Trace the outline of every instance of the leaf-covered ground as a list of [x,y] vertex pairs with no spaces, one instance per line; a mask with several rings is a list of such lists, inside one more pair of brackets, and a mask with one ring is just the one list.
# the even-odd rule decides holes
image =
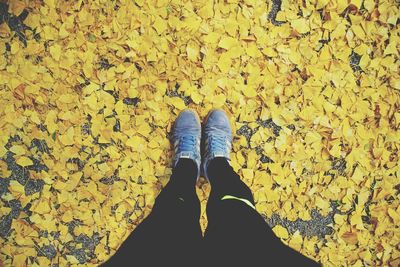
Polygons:
[[[215,1],[142,0],[14,1],[0,0],[0,262],[5,266],[63,266],[83,264],[93,266],[105,261],[150,211],[156,196],[168,180],[171,170],[170,128],[179,111],[189,107],[197,110],[203,118],[212,107],[221,107],[228,111],[236,134],[231,163],[254,192],[257,209],[285,243],[327,266],[398,266],[400,262],[399,148],[400,144],[399,4],[396,0],[286,1],[235,0]],[[207,224],[204,208],[211,186],[201,178],[197,188],[202,204],[202,228]]]

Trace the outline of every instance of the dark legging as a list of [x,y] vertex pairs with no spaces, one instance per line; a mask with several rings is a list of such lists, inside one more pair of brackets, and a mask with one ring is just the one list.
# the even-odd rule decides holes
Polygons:
[[214,158],[209,165],[208,172],[211,184],[211,191],[207,206],[208,227],[203,238],[199,222],[200,214],[200,203],[195,190],[197,168],[193,160],[181,159],[175,168],[169,182],[156,199],[152,212],[133,232],[121,246],[114,256],[103,266],[218,266],[317,266],[320,265],[294,250],[284,245],[274,234],[260,214],[253,208],[254,200],[251,191],[234,171],[225,158]]

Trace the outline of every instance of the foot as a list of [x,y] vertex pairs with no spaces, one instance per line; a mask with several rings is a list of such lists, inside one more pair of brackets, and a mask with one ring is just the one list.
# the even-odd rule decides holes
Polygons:
[[199,177],[200,171],[201,156],[200,151],[201,127],[200,120],[196,112],[192,110],[186,109],[180,113],[178,117],[175,122],[172,136],[172,140],[174,147],[175,153],[173,161],[173,165],[175,168],[180,158],[191,159],[196,163],[198,172],[197,178]]
[[203,136],[204,146],[203,167],[204,175],[209,180],[207,171],[208,165],[212,159],[219,157],[227,158],[225,159],[230,160],[230,154],[232,143],[232,131],[229,120],[225,112],[221,109],[217,109],[210,112],[207,117],[205,122]]

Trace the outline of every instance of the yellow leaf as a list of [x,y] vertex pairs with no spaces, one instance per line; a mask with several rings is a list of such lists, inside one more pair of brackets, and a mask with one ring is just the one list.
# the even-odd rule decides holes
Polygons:
[[298,32],[298,33],[302,34],[306,33],[310,31],[309,21],[308,21],[304,18],[301,18],[293,20],[292,19],[291,24],[292,28]]
[[10,4],[9,8],[10,12],[16,16],[19,16],[23,11],[26,7],[25,3],[22,1],[11,1]]
[[69,222],[73,220],[73,214],[71,210],[67,210],[61,217],[61,220],[64,222]]
[[56,44],[52,46],[51,46],[49,50],[50,53],[53,58],[57,61],[59,61],[61,56],[62,50],[61,46],[57,44]]
[[354,25],[350,28],[352,28],[353,32],[356,36],[362,40],[364,40],[366,36],[365,37],[365,33],[364,31],[360,25]]
[[134,151],[142,152],[145,147],[145,143],[146,143],[144,139],[138,136],[133,136],[127,140],[126,145],[132,148],[133,152]]
[[4,147],[4,146],[0,146],[0,157],[5,157],[3,156],[7,153],[7,149],[5,148]]
[[225,103],[226,102],[226,98],[225,95],[221,94],[217,95],[212,98],[212,101],[214,108],[218,108],[222,107]]
[[64,94],[60,96],[58,100],[63,103],[64,103],[68,104],[73,102],[75,101],[75,97],[71,94]]
[[275,146],[278,150],[282,151],[286,151],[287,147],[287,138],[285,134],[280,134],[277,138],[275,142]]
[[71,255],[67,255],[65,256],[69,264],[77,264],[81,263],[79,261],[75,256]]
[[199,48],[196,44],[190,43],[189,43],[186,48],[187,56],[188,54],[188,59],[192,61],[197,61],[199,54]]
[[98,104],[97,99],[97,97],[93,92],[90,96],[86,97],[85,96],[84,103],[86,104],[93,110],[97,110],[100,108],[96,105]]
[[202,99],[203,101],[203,97],[197,90],[197,89],[193,91],[192,92],[190,95],[191,100],[192,99],[195,104],[197,104],[201,103]]
[[327,101],[326,100],[323,104],[325,111],[329,113],[334,112],[336,110],[336,106]]
[[292,50],[289,55],[289,59],[293,64],[300,65],[301,63],[303,58],[302,58],[301,54],[294,50]]
[[203,18],[204,19],[212,18],[214,15],[214,3],[210,1],[205,1],[206,4],[199,10],[198,10],[197,14]]
[[253,43],[249,45],[246,49],[246,51],[247,55],[253,58],[257,58],[261,56],[262,55],[260,51],[255,43]]
[[157,16],[153,24],[153,26],[157,32],[159,34],[163,33],[167,28],[167,22],[163,20],[163,19],[158,16]]
[[317,1],[317,4],[316,9],[320,9],[326,6],[329,2],[329,0],[321,0]]
[[148,136],[152,130],[148,123],[142,123],[137,130],[137,132],[141,134],[143,136]]
[[349,121],[347,118],[343,120],[342,125],[342,132],[345,137],[349,137],[353,136],[353,131],[351,127],[350,126]]
[[128,90],[128,95],[130,98],[134,98],[138,96],[138,91],[136,90],[137,89],[131,86]]
[[362,218],[361,214],[356,210],[350,218],[350,223],[352,226],[356,226],[357,229],[362,230],[364,229]]
[[20,155],[24,155],[25,153],[25,148],[23,146],[19,145],[15,145],[11,147],[10,150],[12,152],[18,156]]
[[367,12],[372,12],[375,6],[375,1],[373,0],[364,0],[364,4],[363,2],[365,8],[369,11]]
[[160,149],[154,149],[150,150],[149,154],[149,158],[153,160],[155,162],[159,162],[162,154],[164,152]]
[[399,225],[400,223],[400,217],[399,212],[394,210],[395,209],[389,208],[388,211],[389,216],[392,218],[395,225]]
[[330,205],[329,201],[321,198],[322,197],[317,196],[315,203],[315,205],[319,208],[320,208],[323,213],[328,213],[330,210]]
[[63,23],[60,28],[59,31],[59,37],[63,39],[64,38],[65,38],[69,36],[69,32],[66,27],[67,27],[67,24],[65,23]]
[[217,65],[221,71],[221,72],[226,73],[228,72],[232,64],[232,61],[230,55],[227,53],[223,53],[219,58]]
[[288,233],[287,229],[280,225],[277,225],[272,229],[274,233],[275,233],[277,237],[281,238],[286,239],[289,237],[289,233]]
[[24,186],[22,185],[18,182],[14,180],[11,180],[10,182],[9,189],[13,194],[14,196],[18,195],[17,196],[24,194],[25,192]]
[[31,210],[36,213],[41,214],[45,214],[49,213],[51,209],[49,205],[48,200],[44,199],[42,199],[38,201],[37,204],[32,207]]
[[17,267],[23,267],[27,266],[26,263],[27,256],[24,254],[20,254],[16,255],[13,255],[13,261],[12,266]]
[[331,60],[332,57],[328,46],[324,46],[321,50],[320,53],[319,60],[323,61],[327,61]]
[[334,218],[335,223],[341,226],[342,225],[345,223],[346,223],[347,216],[338,214],[336,214],[335,213]]
[[218,46],[227,50],[228,50],[233,47],[237,45],[238,45],[238,40],[229,36],[223,36],[220,41],[219,40]]
[[118,222],[121,221],[126,211],[126,207],[122,202],[118,207],[115,212],[116,218],[116,219]]
[[74,143],[74,134],[75,136],[74,128],[72,127],[70,127],[66,132],[59,137],[61,143],[65,145],[73,145]]
[[20,50],[20,46],[18,42],[14,41],[11,45],[11,54],[15,54]]
[[354,172],[351,178],[356,184],[360,184],[364,179],[364,175],[362,169],[361,171],[361,167],[357,167],[354,171]]
[[242,169],[243,176],[245,179],[252,180],[254,177],[254,173],[252,169],[250,169],[244,168],[246,169]]
[[387,55],[394,54],[392,55],[397,55],[398,52],[397,47],[398,43],[394,42],[396,41],[391,41],[386,47],[384,51],[384,54]]
[[175,97],[170,100],[170,101],[173,106],[179,110],[182,110],[186,108],[186,106],[183,100],[183,99],[176,97]]
[[215,32],[210,32],[209,34],[205,35],[204,40],[207,44],[208,43],[216,44],[220,36],[221,35]]
[[252,98],[257,96],[257,92],[254,87],[247,85],[243,85],[239,87],[241,88],[240,89],[246,97]]
[[340,142],[335,142],[335,143],[329,151],[330,154],[335,157],[340,157],[341,155],[341,149]]
[[29,158],[25,156],[21,156],[23,157],[17,158],[19,159],[15,162],[19,165],[23,167],[24,167],[28,166],[33,165],[33,161]]
[[361,0],[351,0],[350,2],[358,8],[360,8],[363,1]]
[[68,177],[68,181],[67,185],[65,189],[68,191],[71,191],[75,189],[78,185],[80,181],[83,174],[82,172],[76,172]]
[[289,241],[289,246],[297,250],[300,250],[302,246],[303,242],[303,238],[299,231],[297,230],[293,235]]
[[342,235],[342,239],[346,241],[346,243],[354,245],[358,243],[357,233],[355,232],[346,232]]

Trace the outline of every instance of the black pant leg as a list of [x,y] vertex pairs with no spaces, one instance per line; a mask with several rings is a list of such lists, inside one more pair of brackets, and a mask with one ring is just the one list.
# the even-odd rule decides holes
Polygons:
[[132,233],[121,246],[116,253],[104,266],[188,266],[187,262],[196,261],[202,237],[199,221],[200,213],[200,203],[195,190],[197,167],[192,160],[185,159],[181,159],[174,169],[170,180],[166,186],[161,192],[156,200],[152,211],[149,215]]
[[[282,243],[275,235],[263,218],[252,206],[254,201],[251,191],[240,179],[229,164],[225,158],[216,158],[210,163],[208,172],[212,188],[207,206],[207,215],[209,223],[205,234],[204,245],[207,254],[210,261],[226,266],[319,266],[318,264]],[[242,199],[243,200],[232,199],[220,200],[227,195]]]

